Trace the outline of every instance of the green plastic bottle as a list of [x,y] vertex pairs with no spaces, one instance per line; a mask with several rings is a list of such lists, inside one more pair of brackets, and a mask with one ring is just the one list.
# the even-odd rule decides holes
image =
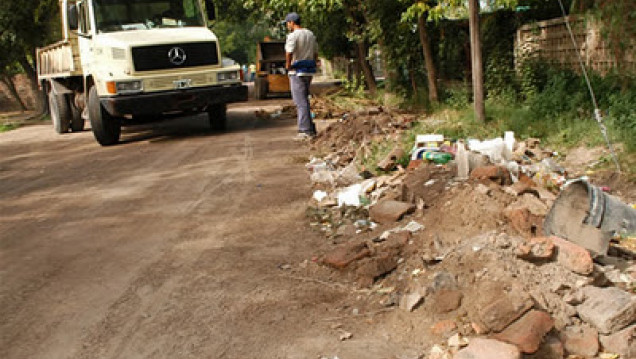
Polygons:
[[451,154],[443,152],[425,152],[423,157],[427,160],[433,162],[437,164],[445,164],[449,162],[453,158]]

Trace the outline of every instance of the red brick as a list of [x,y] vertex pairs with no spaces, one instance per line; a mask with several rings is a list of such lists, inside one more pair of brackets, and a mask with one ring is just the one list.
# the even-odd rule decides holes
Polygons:
[[369,214],[372,221],[379,223],[391,223],[396,222],[402,218],[405,214],[415,211],[415,206],[409,203],[391,200],[386,200],[378,203],[371,208]]
[[589,252],[584,248],[576,244],[552,235],[549,239],[554,243],[557,248],[557,262],[564,267],[578,274],[587,275],[593,272],[593,261]]
[[494,182],[500,185],[508,185],[512,183],[511,177],[509,172],[506,168],[497,166],[485,166],[476,168],[471,172],[470,177],[471,179],[482,180],[489,180]]
[[514,322],[502,332],[493,336],[493,338],[505,342],[516,345],[522,353],[535,353],[539,348],[544,336],[553,328],[554,322],[548,313],[536,310],[531,310],[518,320]]
[[457,325],[456,325],[455,321],[448,319],[450,320],[443,320],[436,323],[431,327],[431,333],[435,335],[443,335],[445,336],[451,333],[457,329]]
[[490,330],[498,332],[504,329],[511,323],[520,317],[526,312],[532,308],[533,302],[531,298],[525,293],[512,292],[507,294],[503,293],[500,296],[491,298],[485,306],[479,309],[479,317],[482,325],[486,330]]
[[368,256],[372,253],[364,242],[355,242],[353,243],[348,243],[337,248],[327,254],[323,260],[323,263],[338,269],[342,269],[348,266],[352,262]]
[[568,328],[563,332],[561,334],[561,339],[564,344],[565,349],[568,354],[575,355],[579,355],[587,357],[593,357],[598,353],[599,349],[598,333],[596,329],[589,327],[577,327],[575,328]]

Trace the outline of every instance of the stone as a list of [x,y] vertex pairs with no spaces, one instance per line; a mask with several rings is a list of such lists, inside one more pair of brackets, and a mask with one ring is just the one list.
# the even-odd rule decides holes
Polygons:
[[447,343],[449,347],[454,348],[458,348],[467,346],[469,344],[469,340],[468,339],[463,337],[458,333],[456,333],[448,339]]
[[358,278],[358,284],[362,287],[368,287],[372,285],[375,279],[385,274],[394,270],[397,266],[398,260],[394,253],[382,253],[372,258],[366,258],[360,265],[356,271]]
[[586,357],[593,357],[597,354],[599,350],[598,331],[593,328],[585,326],[579,327],[569,327],[561,332],[561,339],[564,344],[565,351],[571,355],[580,355]]
[[465,348],[457,352],[453,358],[454,359],[521,359],[521,354],[517,348],[513,345],[505,343],[492,339],[472,338],[474,339],[470,339],[470,344]]
[[431,296],[431,300],[433,303],[433,307],[437,313],[445,313],[453,311],[460,307],[463,295],[461,291],[457,290],[442,289],[436,292]]
[[396,148],[389,153],[386,157],[377,164],[378,168],[384,171],[391,171],[396,167],[397,163],[401,158],[405,156],[405,151],[400,148]]
[[428,359],[451,359],[451,354],[440,346],[438,345],[434,345],[431,349],[427,358]]
[[584,303],[577,307],[578,314],[585,321],[596,327],[601,334],[609,334],[614,333],[622,329],[636,321],[636,297],[632,294],[626,292],[615,287],[601,288],[589,286],[582,289],[587,299]]
[[531,359],[563,359],[565,356],[565,350],[563,344],[557,337],[550,335],[549,334],[541,345],[538,351],[530,355],[523,356],[524,358]]
[[555,236],[551,236],[550,239],[557,248],[557,252],[556,259],[559,264],[565,268],[577,274],[588,275],[593,272],[593,260],[589,252],[584,248],[576,244]]
[[453,274],[445,271],[437,272],[433,275],[432,281],[431,288],[434,291],[445,289],[456,289],[458,285],[457,280]]
[[478,315],[482,325],[488,330],[499,332],[505,328],[511,323],[519,318],[526,312],[532,308],[533,302],[529,295],[524,292],[512,292],[510,293],[503,293],[487,301],[487,304],[479,309]]
[[500,185],[508,185],[512,183],[512,180],[509,171],[504,167],[496,166],[485,166],[476,168],[471,172],[470,177],[471,179],[480,180],[489,180],[494,182]]
[[505,217],[510,221],[512,228],[516,230],[518,233],[530,235],[542,232],[543,221],[543,217],[537,216],[532,214],[528,208],[516,208],[508,207],[503,212]]
[[346,267],[351,263],[371,255],[371,252],[365,242],[353,242],[340,246],[329,253],[324,257],[323,262],[325,264],[333,267],[337,269],[342,269]]
[[437,335],[445,336],[451,333],[456,330],[457,330],[457,326],[454,320],[447,319],[449,320],[443,320],[436,323],[430,329],[432,334]]
[[535,310],[531,310],[519,319],[507,327],[504,331],[493,336],[492,338],[505,342],[516,345],[522,353],[535,353],[539,348],[544,336],[554,327],[554,322],[550,315],[542,311]]
[[610,353],[620,354],[622,358],[636,358],[636,325],[633,325],[611,335],[603,335],[599,338],[604,351]]
[[399,307],[404,310],[411,312],[423,301],[423,297],[420,293],[416,292],[415,293],[411,293],[403,295],[400,299]]
[[396,222],[402,218],[405,214],[413,212],[415,210],[415,206],[409,203],[391,200],[384,200],[371,207],[369,214],[372,221],[383,224]]
[[515,254],[520,258],[525,260],[534,262],[539,261],[545,261],[550,259],[553,257],[555,250],[555,246],[553,242],[548,238],[544,237],[538,237],[530,239],[530,240],[520,244],[516,249]]

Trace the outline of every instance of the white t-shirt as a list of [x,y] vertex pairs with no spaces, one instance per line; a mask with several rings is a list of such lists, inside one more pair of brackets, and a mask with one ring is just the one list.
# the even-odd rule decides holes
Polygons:
[[292,53],[292,63],[302,60],[315,60],[314,56],[318,51],[318,46],[316,38],[312,31],[304,28],[295,30],[287,35],[285,46],[285,51],[288,53]]

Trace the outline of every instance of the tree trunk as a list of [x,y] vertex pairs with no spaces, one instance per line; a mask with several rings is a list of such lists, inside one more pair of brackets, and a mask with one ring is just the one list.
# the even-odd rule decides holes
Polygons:
[[429,100],[433,103],[438,103],[437,74],[433,58],[430,41],[426,27],[426,23],[424,15],[423,15],[418,18],[418,24],[419,34],[427,72]]
[[485,123],[484,87],[483,86],[483,74],[482,57],[480,36],[479,15],[479,0],[469,0],[469,20],[471,44],[471,54],[473,89],[473,93],[475,114],[477,122]]
[[398,81],[398,74],[395,68],[391,67],[388,58],[388,52],[386,49],[385,43],[383,39],[378,39],[378,45],[380,46],[382,62],[382,66],[384,73],[385,78],[386,76],[386,87],[385,87],[388,92],[392,92]]
[[17,59],[24,70],[29,80],[30,86],[34,95],[35,103],[35,110],[38,112],[43,113],[46,111],[45,100],[45,94],[40,90],[37,77],[37,73],[34,66],[29,62],[25,55]]
[[375,95],[377,91],[377,86],[372,68],[367,59],[368,47],[364,40],[357,41],[357,55],[359,63],[364,75],[366,84],[369,92],[373,95]]
[[23,112],[27,110],[27,108],[23,101],[20,97],[18,92],[12,79],[10,76],[3,76],[0,80],[6,85],[9,91],[14,98],[18,103],[20,106],[22,112]]

